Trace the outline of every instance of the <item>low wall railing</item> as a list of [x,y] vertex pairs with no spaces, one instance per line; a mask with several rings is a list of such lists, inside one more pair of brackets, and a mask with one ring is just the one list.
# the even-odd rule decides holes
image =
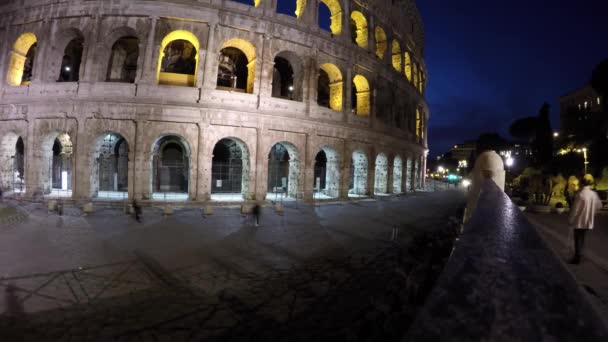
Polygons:
[[449,260],[404,340],[409,341],[608,341],[608,329],[573,277],[521,212],[501,189],[491,180],[487,179],[482,182],[476,208],[455,245]]

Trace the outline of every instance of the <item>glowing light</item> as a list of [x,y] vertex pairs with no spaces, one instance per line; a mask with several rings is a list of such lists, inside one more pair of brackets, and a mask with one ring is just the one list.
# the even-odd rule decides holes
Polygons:
[[437,172],[440,173],[446,172],[445,171],[444,167],[440,166],[437,168]]
[[465,179],[462,181],[462,185],[465,187],[467,187],[471,185],[471,181],[467,179]]
[[558,136],[559,138],[559,133],[558,132],[554,132],[553,135],[553,136],[557,138]]
[[69,71],[72,69],[68,66],[66,66],[65,69],[65,71]]
[[288,89],[290,92],[293,91],[294,88],[291,84],[288,88]]
[[513,166],[514,163],[514,159],[513,158],[509,156],[506,160],[506,166],[509,167]]

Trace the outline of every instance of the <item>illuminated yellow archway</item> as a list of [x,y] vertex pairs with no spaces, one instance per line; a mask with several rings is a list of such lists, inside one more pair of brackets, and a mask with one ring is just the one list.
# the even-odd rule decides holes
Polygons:
[[415,88],[418,88],[419,86],[419,76],[417,63],[413,62],[412,65],[413,70],[412,71],[412,81]]
[[323,3],[329,8],[331,16],[330,19],[331,19],[330,30],[333,35],[340,35],[342,28],[342,10],[340,4],[338,0],[321,0],[322,4]]
[[408,81],[411,81],[412,79],[412,62],[410,53],[407,50],[404,55],[405,65],[405,75]]
[[361,12],[357,11],[353,11],[351,14],[351,20],[355,23],[356,37],[356,42],[359,47],[364,48],[368,48],[368,27],[367,20]]
[[424,82],[424,73],[421,66],[420,68],[419,66],[419,84],[418,89],[420,92],[421,93],[423,92]]
[[[176,85],[183,86],[195,86],[196,82],[196,76],[198,71],[199,57],[200,44],[196,36],[191,32],[183,30],[176,30],[166,35],[162,41],[159,54],[157,70],[157,80],[158,84]],[[195,56],[195,70],[193,75],[181,74],[166,72],[161,72],[161,65],[164,58],[167,45],[176,40],[184,40],[190,42],[194,47],[196,53]]]
[[329,87],[330,91],[329,98],[329,107],[336,111],[341,111],[343,104],[343,83],[342,74],[340,70],[336,65],[329,63],[325,63],[320,66],[320,69],[326,72],[328,76],[329,80]]
[[375,30],[374,34],[376,43],[376,53],[377,57],[381,59],[383,58],[388,47],[387,38],[385,31],[380,27],[379,26],[375,28]]
[[422,129],[422,122],[421,113],[419,108],[417,108],[416,111],[416,134],[417,140],[421,141]]
[[295,14],[297,18],[300,18],[304,13],[306,6],[306,0],[297,0],[296,3],[296,7]]
[[392,64],[395,70],[399,71],[399,73],[402,69],[401,68],[401,50],[399,42],[395,39],[392,42]]
[[353,83],[356,91],[356,114],[360,116],[368,116],[370,113],[370,106],[371,108],[370,99],[370,88],[368,80],[364,76],[360,75],[356,75],[353,79]]
[[246,57],[248,62],[247,67],[248,71],[246,92],[252,94],[254,89],[255,75],[256,58],[256,54],[255,47],[249,42],[243,39],[238,38],[234,38],[224,42],[221,48],[222,49],[230,47],[238,49],[243,52]]
[[23,33],[16,41],[10,54],[10,59],[8,68],[7,79],[8,84],[12,86],[18,86],[22,85],[22,80],[28,52],[33,45],[37,43],[37,37],[32,33]]

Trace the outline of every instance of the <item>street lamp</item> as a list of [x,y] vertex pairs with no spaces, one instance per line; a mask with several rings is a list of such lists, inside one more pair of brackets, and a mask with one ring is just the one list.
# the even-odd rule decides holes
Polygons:
[[587,150],[588,149],[584,148],[581,150],[583,151],[584,161],[584,168],[585,176],[588,172],[588,165],[589,163],[587,159]]

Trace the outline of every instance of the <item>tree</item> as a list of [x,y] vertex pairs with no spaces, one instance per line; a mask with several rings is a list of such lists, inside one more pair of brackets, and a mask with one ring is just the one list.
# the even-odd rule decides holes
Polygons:
[[602,98],[602,102],[605,106],[606,102],[606,98],[608,95],[608,58],[599,63],[594,69],[592,73],[591,86],[599,93]]
[[525,117],[517,120],[512,123],[509,129],[509,133],[512,137],[524,139],[530,141],[535,137],[538,121],[536,117]]
[[551,127],[549,116],[550,110],[550,106],[548,103],[544,103],[539,112],[537,119],[536,132],[533,145],[537,166],[543,168],[547,168],[553,159],[553,133]]

